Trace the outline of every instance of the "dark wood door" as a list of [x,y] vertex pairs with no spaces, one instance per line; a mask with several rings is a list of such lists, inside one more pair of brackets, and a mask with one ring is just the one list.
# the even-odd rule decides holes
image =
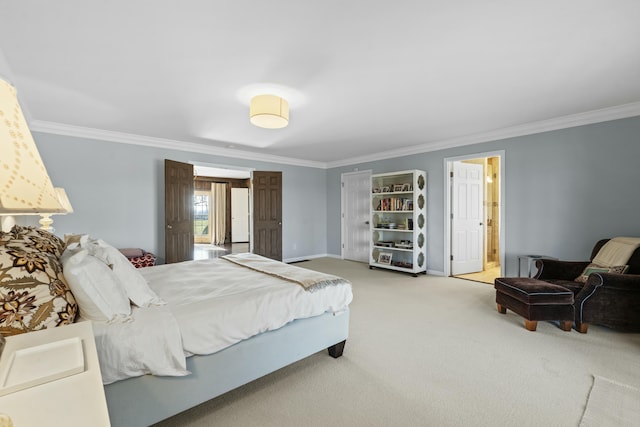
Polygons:
[[193,204],[194,188],[193,165],[165,159],[165,253],[166,263],[174,263],[193,259],[194,243]]
[[270,258],[281,261],[282,259],[282,172],[265,172],[253,171],[253,223],[254,253]]

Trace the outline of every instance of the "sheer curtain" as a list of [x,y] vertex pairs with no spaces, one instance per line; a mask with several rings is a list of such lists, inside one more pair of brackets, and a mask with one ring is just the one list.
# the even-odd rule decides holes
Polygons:
[[212,226],[212,243],[217,245],[220,244],[224,244],[226,231],[226,189],[227,185],[223,183],[211,183],[212,203],[212,220],[211,218]]

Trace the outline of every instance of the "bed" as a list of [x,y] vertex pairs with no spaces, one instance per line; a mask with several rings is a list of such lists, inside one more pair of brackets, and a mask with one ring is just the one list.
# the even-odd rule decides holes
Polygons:
[[[49,280],[46,290],[55,298],[45,306],[54,309],[49,324],[56,319],[56,326],[75,321],[92,321],[112,426],[146,426],[167,418],[320,351],[327,349],[330,356],[336,358],[342,355],[349,329],[349,304],[352,299],[351,283],[338,277],[283,264],[250,254],[235,255],[225,259],[194,261],[136,269],[114,248],[99,239],[71,238],[66,246],[39,231],[23,230],[10,236],[0,236],[0,265],[4,256],[15,264],[17,243],[25,260],[46,259],[47,268],[60,264],[47,273]],[[20,321],[27,327],[34,326],[41,319],[26,315]],[[44,237],[53,243],[46,245],[47,254],[42,253]],[[71,315],[79,310],[78,320]],[[0,286],[11,286],[6,280]]]

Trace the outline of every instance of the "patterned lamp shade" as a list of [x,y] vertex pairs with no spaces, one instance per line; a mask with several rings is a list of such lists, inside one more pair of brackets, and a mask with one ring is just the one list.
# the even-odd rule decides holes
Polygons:
[[66,213],[57,193],[53,186],[43,163],[18,102],[16,90],[8,83],[0,78],[0,154],[0,215],[17,215],[51,213]]

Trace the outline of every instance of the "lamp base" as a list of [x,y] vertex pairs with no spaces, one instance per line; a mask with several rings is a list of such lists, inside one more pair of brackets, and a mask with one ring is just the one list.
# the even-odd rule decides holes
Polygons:
[[0,216],[0,231],[5,232],[10,232],[13,227],[16,223],[14,217],[10,215],[6,216]]
[[41,225],[40,229],[50,232],[53,232],[53,227],[50,225],[53,223],[53,219],[51,219],[51,214],[40,214],[41,216],[41,220],[40,218],[39,222]]

